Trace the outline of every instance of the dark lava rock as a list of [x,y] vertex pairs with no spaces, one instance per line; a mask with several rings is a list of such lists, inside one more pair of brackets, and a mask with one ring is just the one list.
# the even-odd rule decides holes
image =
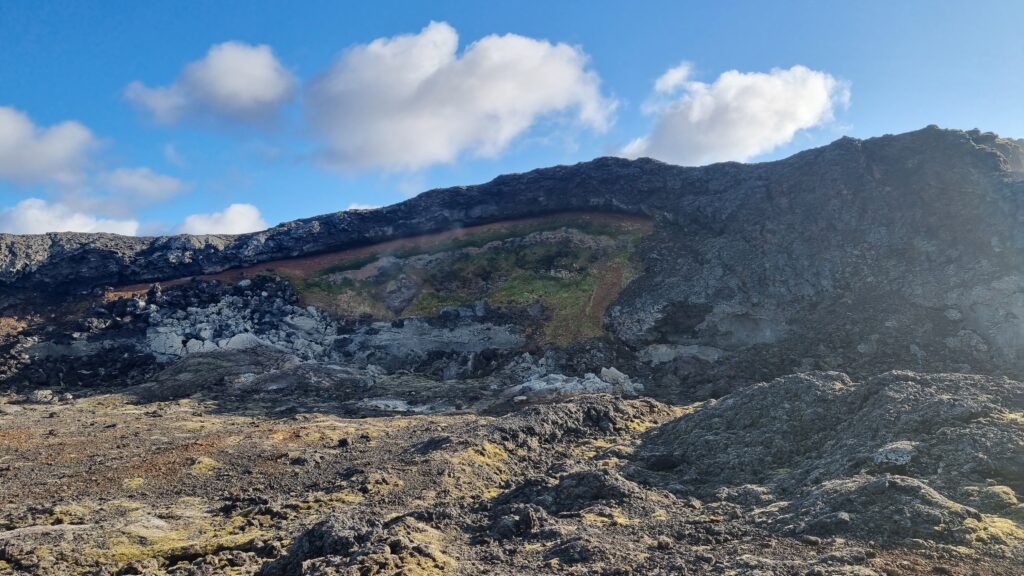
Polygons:
[[532,504],[507,504],[495,508],[491,514],[492,522],[489,528],[490,535],[497,540],[503,540],[515,537],[524,537],[536,534],[547,525],[551,524],[552,520],[543,508]]
[[431,530],[418,521],[408,516],[402,516],[385,522],[354,520],[344,517],[334,517],[317,524],[298,537],[284,556],[265,565],[259,572],[260,576],[321,576],[347,574],[394,574],[416,572],[414,567],[418,566],[426,573],[442,573],[450,567],[450,560],[429,542],[420,541],[424,530]]
[[[254,234],[135,238],[106,234],[0,235],[0,305],[85,293],[97,287],[186,277],[290,257],[322,253],[462,227],[520,218],[584,210],[650,216],[657,222],[641,251],[642,272],[607,310],[604,324],[610,336],[637,352],[653,383],[649,392],[672,398],[718,397],[739,386],[797,371],[838,368],[859,376],[890,369],[1024,374],[1024,348],[1019,346],[1020,291],[1024,288],[1024,238],[1019,223],[1024,217],[1024,146],[989,133],[930,128],[864,140],[848,138],[774,162],[747,165],[728,163],[696,168],[674,166],[650,160],[608,158],[499,177],[483,185],[429,191],[405,202],[375,210],[341,212],[287,223]],[[393,309],[402,307],[415,287],[400,281],[391,289]],[[95,319],[100,323],[120,321],[115,314]]]
[[531,480],[501,498],[501,501],[531,503],[555,514],[582,510],[596,504],[607,503],[614,503],[621,506],[632,500],[642,500],[644,494],[642,489],[613,470],[601,469],[564,474],[553,484],[543,478]]
[[266,565],[260,571],[260,576],[289,576],[302,573],[302,562],[312,558],[318,558],[330,555],[341,556],[348,556],[360,547],[366,545],[383,531],[383,525],[378,521],[371,519],[355,519],[343,516],[337,516],[321,521],[299,536],[289,548],[285,556]]
[[640,453],[659,459],[671,454],[681,465],[666,474],[684,478],[694,487],[705,487],[708,495],[720,486],[762,484],[787,492],[824,481],[863,473],[878,474],[898,466],[904,475],[922,478],[951,493],[969,485],[1006,484],[1018,492],[1024,489],[1024,422],[1014,416],[1024,408],[1024,384],[1012,380],[955,374],[926,375],[907,372],[891,372],[857,383],[844,374],[819,372],[794,375],[753,386],[716,401],[661,427],[643,446]]
[[658,402],[647,400],[628,402],[610,395],[597,394],[582,396],[572,402],[531,406],[515,412],[495,425],[495,434],[511,444],[519,446],[537,446],[555,442],[564,438],[579,438],[592,436],[613,435],[627,431],[630,427],[639,423],[665,421],[673,415],[671,408]]
[[[840,535],[884,541],[913,538],[969,544],[983,530],[981,514],[969,504],[986,504],[991,512],[1015,507],[1018,493],[1024,490],[1024,419],[1018,417],[1024,407],[1024,384],[1012,380],[954,374],[925,375],[906,372],[890,372],[859,383],[840,373],[806,373],[752,386],[663,425],[641,445],[632,474],[645,482],[673,484],[673,491],[723,499],[751,510],[778,499],[790,503],[762,516],[778,530],[823,536]],[[644,467],[669,453],[680,463],[677,468]]]
[[889,542],[915,538],[942,542],[969,543],[975,528],[967,524],[968,519],[977,521],[982,519],[981,514],[970,508],[949,500],[919,480],[898,476],[858,476],[851,478],[826,482],[812,490],[806,497],[794,503],[778,522],[785,530],[822,536],[842,536]]

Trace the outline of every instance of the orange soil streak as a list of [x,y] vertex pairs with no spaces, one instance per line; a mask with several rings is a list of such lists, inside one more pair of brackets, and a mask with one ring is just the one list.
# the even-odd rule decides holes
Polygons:
[[591,320],[600,323],[606,310],[618,297],[627,283],[625,267],[620,263],[610,263],[599,277],[599,281],[592,294],[588,303],[587,313]]

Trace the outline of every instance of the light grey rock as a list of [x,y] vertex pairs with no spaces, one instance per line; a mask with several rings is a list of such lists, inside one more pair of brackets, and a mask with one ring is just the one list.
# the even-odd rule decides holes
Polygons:
[[[1024,384],[1009,379],[957,374],[921,374],[896,370],[860,382],[835,371],[804,373],[757,384],[706,404],[657,429],[638,449],[636,458],[653,471],[669,470],[685,493],[705,498],[747,485],[761,486],[786,505],[761,512],[763,522],[784,533],[863,538],[888,542],[917,538],[971,546],[985,529],[977,509],[992,513],[1009,509],[1018,501],[1012,484],[1024,476],[1024,423],[1009,415],[1024,410]],[[1011,546],[1001,553],[1013,553],[1012,543],[990,540],[993,546]],[[664,475],[647,477],[651,481],[663,481]]]
[[233,336],[226,341],[221,347],[226,350],[244,350],[266,345],[264,341],[253,334],[249,333],[241,333]]
[[378,322],[347,337],[349,342],[342,350],[347,357],[362,364],[372,363],[391,368],[414,365],[433,353],[476,353],[488,349],[513,349],[522,345],[526,340],[516,327],[460,320],[450,325],[434,325],[424,320],[409,319],[398,325],[388,322]]
[[602,367],[599,374],[600,379],[611,384],[625,388],[630,387],[632,383],[630,377],[613,367],[607,368]]
[[866,538],[888,542],[900,542],[913,538],[963,544],[970,543],[979,529],[975,522],[983,518],[976,510],[952,501],[919,480],[902,476],[885,476],[880,477],[862,476],[828,481],[815,488],[804,498],[792,504],[789,513],[777,520],[783,530],[825,536],[840,536]]
[[654,366],[671,362],[681,358],[695,358],[707,362],[717,362],[723,353],[722,349],[707,346],[691,345],[653,344],[642,349],[639,354],[640,360],[645,363]]
[[27,397],[28,402],[36,404],[53,404],[59,402],[58,396],[52,390],[42,389],[34,390],[29,393]]
[[179,357],[185,354],[186,350],[182,343],[182,335],[173,332],[169,327],[161,327],[164,329],[151,329],[147,336],[147,344],[149,349],[158,356],[166,356]]
[[312,333],[316,332],[322,328],[322,323],[315,318],[310,316],[298,315],[293,315],[286,318],[284,322],[290,327],[301,332]]
[[613,394],[623,396],[634,396],[642,392],[644,386],[632,382],[624,375],[615,382],[610,382],[591,373],[587,373],[583,378],[554,374],[533,378],[519,385],[511,387],[503,392],[502,397],[516,401],[515,398],[525,397],[527,401],[537,401],[571,397],[586,394]]
[[384,302],[385,307],[394,314],[399,314],[412,303],[419,294],[421,289],[421,283],[415,279],[404,274],[389,282],[385,287]]
[[885,467],[900,467],[907,466],[913,458],[916,452],[917,443],[909,441],[898,441],[889,443],[875,451],[872,457],[872,461],[876,466]]

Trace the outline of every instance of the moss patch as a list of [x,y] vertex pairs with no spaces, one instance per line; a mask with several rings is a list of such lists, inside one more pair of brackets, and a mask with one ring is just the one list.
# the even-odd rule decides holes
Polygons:
[[202,475],[210,474],[221,466],[220,463],[208,457],[203,456],[195,459],[190,467],[190,471],[195,474]]
[[[639,240],[647,230],[633,222],[595,221],[566,217],[516,224],[475,234],[371,254],[315,270],[304,277],[292,279],[304,303],[315,305],[343,316],[385,319],[438,315],[442,309],[487,300],[491,305],[508,309],[523,309],[539,303],[544,311],[540,329],[533,333],[541,340],[563,346],[602,334],[602,317],[608,306],[637,274],[635,253]],[[397,315],[384,305],[396,279],[416,287],[411,301]],[[439,260],[403,260],[425,254],[446,254]],[[561,234],[529,237],[533,234],[556,231]],[[514,239],[525,239],[521,242],[502,243]],[[381,261],[386,255],[396,260]]]
[[1004,546],[1018,546],[1024,543],[1024,527],[1011,519],[985,514],[980,521],[969,519],[964,523],[975,532],[973,540],[976,544]]

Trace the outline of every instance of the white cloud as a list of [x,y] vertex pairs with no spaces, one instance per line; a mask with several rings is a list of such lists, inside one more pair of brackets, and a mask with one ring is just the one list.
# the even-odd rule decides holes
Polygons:
[[181,86],[175,85],[164,87],[151,88],[139,81],[133,81],[125,88],[124,93],[125,98],[137,106],[147,109],[152,115],[155,121],[162,123],[172,123],[178,121],[189,106],[189,100]]
[[744,161],[790,142],[797,132],[833,121],[835,109],[849,104],[849,86],[826,73],[799,66],[762,73],[725,72],[711,84],[689,80],[691,65],[685,63],[669,70],[656,81],[655,90],[659,98],[647,107],[655,116],[654,128],[649,135],[635,140],[622,150],[627,157],[649,156],[679,164],[696,165],[729,160]]
[[174,177],[158,173],[147,167],[135,167],[131,168],[120,168],[88,175],[86,179],[74,186],[65,186],[49,191],[54,202],[76,212],[85,214],[100,213],[112,218],[122,219],[133,218],[135,211],[141,208],[165,202],[190,188],[190,184]]
[[87,127],[77,121],[67,121],[47,127],[39,127],[24,113],[13,108],[0,106],[0,177],[23,182],[48,182],[71,183],[80,179],[91,154],[98,145],[98,141]]
[[655,83],[655,91],[661,93],[671,93],[684,84],[688,80],[692,70],[692,64],[688,62],[683,62],[678,65],[670,69],[657,79]]
[[360,203],[351,203],[345,210],[370,210],[375,209],[380,207],[380,205],[376,205]]
[[0,210],[0,231],[17,234],[36,234],[48,232],[108,232],[126,235],[136,235],[140,223],[133,219],[106,219],[78,211],[64,203],[52,203],[36,198],[21,200],[17,205]]
[[100,184],[119,194],[128,196],[130,201],[135,204],[142,204],[163,201],[187,189],[188,185],[179,179],[158,173],[147,167],[137,168],[119,168],[99,175]]
[[511,34],[487,36],[469,45],[459,56],[457,32],[447,23],[432,22],[417,34],[383,38],[347,50],[310,87],[304,98],[309,125],[326,140],[325,160],[330,164],[350,170],[374,166],[412,170],[437,163],[452,162],[464,151],[486,156],[496,155],[543,117],[557,114],[574,118],[577,122],[598,132],[608,128],[616,103],[601,94],[598,75],[588,68],[588,56],[578,47]]
[[252,204],[232,204],[222,211],[204,214],[194,214],[187,217],[179,226],[177,232],[185,234],[239,234],[263,230],[269,227],[268,223],[263,219],[259,210]]
[[161,87],[149,87],[137,80],[126,87],[124,94],[128,100],[148,110],[157,122],[174,123],[190,112],[247,121],[265,119],[273,116],[280,106],[291,98],[295,82],[294,76],[277,59],[269,45],[253,45],[232,41],[212,46],[203,58],[188,64],[173,84]]

